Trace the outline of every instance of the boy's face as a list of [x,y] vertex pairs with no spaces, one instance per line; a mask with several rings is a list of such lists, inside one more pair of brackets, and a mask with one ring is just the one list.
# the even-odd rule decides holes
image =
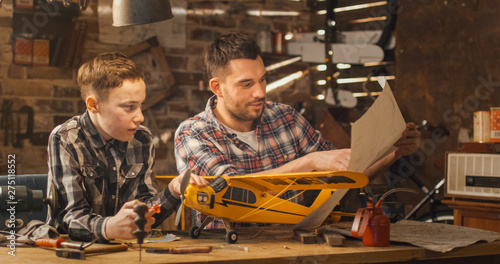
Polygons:
[[114,139],[125,142],[131,140],[139,126],[144,120],[141,107],[146,97],[146,85],[142,79],[137,79],[135,80],[125,80],[121,86],[110,90],[106,100],[102,101],[97,101],[97,109],[95,114],[94,112],[95,120],[93,118],[92,121],[102,137],[106,140]]

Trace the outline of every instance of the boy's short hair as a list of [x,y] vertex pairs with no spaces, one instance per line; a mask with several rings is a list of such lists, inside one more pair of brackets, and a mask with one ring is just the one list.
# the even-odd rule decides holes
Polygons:
[[125,80],[145,79],[144,72],[132,61],[123,54],[119,52],[109,52],[100,54],[84,64],[79,68],[78,73],[77,81],[80,88],[83,101],[92,92],[96,94],[97,99],[105,101],[110,90],[121,86]]
[[261,56],[261,52],[260,47],[256,44],[255,40],[242,33],[229,33],[229,34],[218,37],[208,49],[205,58],[205,66],[206,66],[209,79],[218,76],[222,78],[226,75],[225,70],[229,62],[234,59],[255,59],[259,56]]

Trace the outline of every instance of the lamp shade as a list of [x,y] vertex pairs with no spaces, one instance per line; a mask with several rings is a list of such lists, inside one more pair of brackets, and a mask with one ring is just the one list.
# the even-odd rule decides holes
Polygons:
[[167,0],[114,0],[112,8],[113,22],[113,26],[120,27],[120,26],[137,25],[157,22],[167,20],[173,18],[170,2]]

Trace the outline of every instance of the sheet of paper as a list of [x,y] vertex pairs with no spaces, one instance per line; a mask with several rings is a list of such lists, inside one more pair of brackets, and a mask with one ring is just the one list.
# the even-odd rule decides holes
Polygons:
[[351,159],[347,170],[358,172],[362,172],[378,160],[394,150],[393,144],[400,138],[402,133],[406,128],[406,124],[391,90],[387,82],[384,77],[378,77],[379,84],[383,87],[383,91],[366,113],[353,124],[351,132]]
[[[458,247],[464,247],[475,243],[479,241],[485,241],[490,242],[500,240],[500,233],[491,231],[440,223],[424,222],[406,220],[402,220],[396,223],[390,225],[390,242],[402,242],[407,243],[430,250],[444,253],[452,250]],[[332,230],[336,231],[345,236],[352,236],[351,230],[352,226],[352,222],[340,222],[329,226]]]
[[[351,132],[351,159],[347,170],[361,172],[393,150],[393,144],[401,137],[401,133],[406,129],[406,125],[396,101],[388,84],[384,77],[378,77],[379,84],[383,87],[383,91],[366,113],[354,123]],[[334,208],[344,196],[347,193],[347,189],[338,189],[332,196],[319,207],[293,227],[294,230],[310,230],[319,227]]]

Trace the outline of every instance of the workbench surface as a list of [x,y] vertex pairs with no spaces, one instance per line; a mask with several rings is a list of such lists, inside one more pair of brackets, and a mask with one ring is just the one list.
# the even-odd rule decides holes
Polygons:
[[[231,249],[225,249],[221,247],[230,245],[225,241],[225,230],[203,230],[199,239],[192,239],[188,236],[187,231],[174,231],[170,232],[182,238],[178,241],[144,244],[142,252],[142,263],[299,263],[436,263],[443,264],[500,263],[500,241],[488,243],[479,243],[445,253],[439,253],[408,245],[391,243],[389,247],[376,248],[363,246],[361,241],[348,238],[345,242],[343,247],[333,247],[323,244],[302,244],[292,239],[292,231],[279,227],[267,227],[263,228],[238,228],[239,239],[235,246],[248,247],[248,252]],[[41,248],[26,248],[16,247],[15,256],[8,255],[9,249],[4,247],[0,248],[0,263],[81,263],[85,262],[114,263],[139,263],[139,253],[135,247],[123,252],[99,254],[88,254],[85,260],[74,260],[57,257],[54,251]],[[202,246],[213,246],[212,252],[208,253],[182,254],[168,254],[146,253],[144,247],[161,247],[168,248],[180,246]]]

